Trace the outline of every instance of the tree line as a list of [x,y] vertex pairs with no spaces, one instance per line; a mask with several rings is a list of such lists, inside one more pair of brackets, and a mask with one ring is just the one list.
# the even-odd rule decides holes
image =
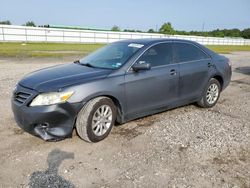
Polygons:
[[[33,21],[29,21],[24,24],[21,26],[29,26],[36,27],[36,25]],[[0,24],[5,25],[12,25],[12,23],[8,20],[4,20],[6,21],[0,21]]]
[[[157,33],[173,35],[193,35],[197,36],[216,37],[241,37],[246,39],[250,39],[250,28],[244,29],[245,30],[233,29],[218,29],[210,31],[185,31],[175,30],[170,22],[167,22],[162,25],[159,30],[150,29],[146,32],[150,33]],[[113,31],[122,31],[119,27],[119,26],[114,25],[111,29]],[[132,32],[145,32],[145,31],[138,30],[124,29],[123,31]]]
[[[250,39],[250,28],[249,28],[242,30],[236,29],[238,28],[232,29],[218,29],[210,31],[187,31],[175,30],[170,22],[169,22],[162,24],[162,25],[159,30],[150,29],[147,31],[146,32],[151,33],[157,33],[173,35],[193,35],[197,36],[216,37],[241,37],[246,39]],[[111,31],[115,31],[134,32],[145,32],[140,30],[126,29],[122,30],[119,26],[115,25],[111,28]],[[22,25],[25,26],[29,26],[36,27],[36,25],[33,21],[29,21]],[[9,25],[11,25],[11,22],[8,20],[4,21],[0,21],[0,24]]]

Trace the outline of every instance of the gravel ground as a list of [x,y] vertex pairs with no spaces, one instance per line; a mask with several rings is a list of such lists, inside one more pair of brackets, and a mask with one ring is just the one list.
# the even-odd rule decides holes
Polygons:
[[41,68],[74,60],[69,58],[65,59],[0,59],[0,88],[1,96],[0,101],[1,105],[0,112],[0,135],[1,139],[0,148],[0,187],[50,187],[88,187],[250,187],[250,56],[250,52],[238,52],[226,56],[232,60],[234,70],[231,84],[222,94],[218,103],[213,109],[203,109],[190,105],[130,122],[114,128],[110,136],[100,143],[90,144],[83,141],[74,133],[73,138],[57,142],[47,142],[26,133],[17,127],[10,109],[10,97],[12,89],[17,81],[27,73]]

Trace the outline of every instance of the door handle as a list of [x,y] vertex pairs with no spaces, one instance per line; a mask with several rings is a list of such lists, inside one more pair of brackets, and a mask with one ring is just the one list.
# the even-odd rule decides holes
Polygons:
[[175,69],[171,69],[170,71],[170,75],[176,75],[177,73]]
[[213,67],[213,65],[210,61],[207,65],[209,67]]

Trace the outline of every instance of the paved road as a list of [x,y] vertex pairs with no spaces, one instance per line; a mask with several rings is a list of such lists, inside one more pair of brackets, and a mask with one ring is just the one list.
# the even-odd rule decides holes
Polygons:
[[0,59],[0,91],[1,95],[0,102],[0,136],[1,140],[0,147],[0,187],[38,187],[39,183],[46,187],[50,185],[63,185],[67,187],[198,187],[250,187],[250,52],[239,52],[227,55],[232,60],[234,72],[231,84],[222,94],[217,106],[211,109],[203,109],[190,105],[130,122],[121,126],[115,127],[109,137],[100,143],[90,144],[83,141],[74,133],[73,138],[57,142],[45,142],[24,132],[15,125],[10,107],[10,97],[12,89],[17,81],[27,73],[45,67],[65,62],[72,59]]

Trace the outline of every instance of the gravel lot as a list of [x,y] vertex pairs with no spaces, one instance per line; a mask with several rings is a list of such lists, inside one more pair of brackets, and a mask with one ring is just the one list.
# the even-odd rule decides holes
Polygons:
[[74,133],[73,139],[68,139],[58,142],[46,142],[27,133],[18,128],[13,118],[10,106],[10,98],[12,89],[17,81],[26,74],[34,70],[73,60],[73,58],[61,59],[0,59],[0,91],[1,95],[0,102],[0,136],[1,140],[0,147],[0,187],[37,187],[38,183],[43,183],[44,187],[50,185],[60,185],[66,187],[250,187],[250,56],[250,52],[239,52],[227,55],[232,60],[234,70],[231,84],[222,94],[218,103],[213,109],[203,109],[190,105],[130,122],[114,128],[110,136],[106,140],[92,145],[83,141]]

